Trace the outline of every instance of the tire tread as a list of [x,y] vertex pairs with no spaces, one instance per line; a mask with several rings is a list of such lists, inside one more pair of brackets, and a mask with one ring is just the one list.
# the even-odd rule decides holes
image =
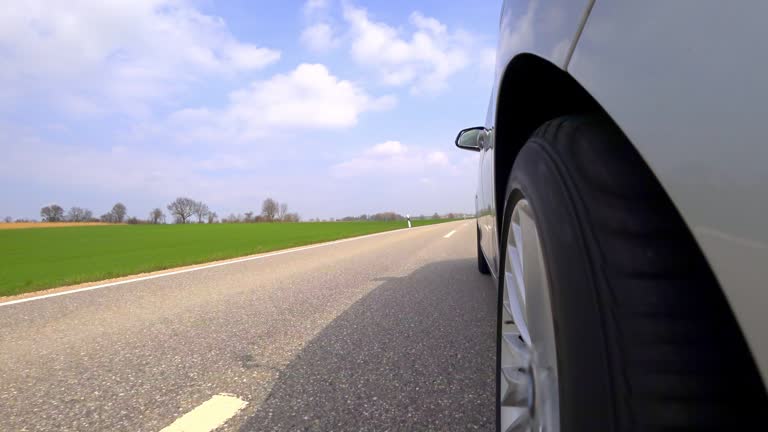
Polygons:
[[765,421],[766,395],[755,366],[732,312],[704,257],[680,215],[648,167],[620,130],[603,115],[579,115],[559,118],[545,123],[533,135],[527,144],[541,147],[556,160],[576,197],[578,218],[586,234],[593,265],[604,291],[598,295],[605,322],[606,347],[613,377],[619,422],[624,430],[721,430],[756,421]]

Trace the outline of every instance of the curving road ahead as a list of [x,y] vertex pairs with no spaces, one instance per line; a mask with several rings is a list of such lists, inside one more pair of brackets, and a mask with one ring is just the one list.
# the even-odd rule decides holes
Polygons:
[[398,231],[194,271],[0,307],[0,431],[211,431],[276,431],[493,430],[494,380],[495,289],[490,279],[476,272],[474,219]]

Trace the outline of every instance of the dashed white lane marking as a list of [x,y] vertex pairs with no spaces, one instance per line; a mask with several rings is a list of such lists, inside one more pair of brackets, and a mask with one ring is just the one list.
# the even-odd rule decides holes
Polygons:
[[451,231],[442,237],[446,238],[449,238],[454,234],[456,233],[456,230],[453,230]]
[[176,420],[170,425],[162,429],[160,432],[209,432],[221,426],[228,420],[248,404],[234,395],[222,394],[218,394]]
[[88,291],[95,290],[142,281],[165,277],[212,268],[261,259],[318,248],[329,246],[341,243],[350,242],[373,237],[388,235],[394,233],[406,231],[413,231],[426,228],[435,229],[436,225],[425,225],[419,227],[398,229],[355,237],[321,243],[268,253],[229,260],[227,261],[197,266],[180,270],[153,275],[137,277],[135,278],[64,291],[4,302],[0,301],[0,307],[23,303]]

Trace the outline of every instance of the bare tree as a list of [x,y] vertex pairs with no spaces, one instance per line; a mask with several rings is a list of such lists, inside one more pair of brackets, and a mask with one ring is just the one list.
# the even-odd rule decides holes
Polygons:
[[13,218],[9,216],[7,216],[2,220],[6,223],[11,223],[13,220]]
[[79,207],[74,206],[70,208],[65,217],[65,219],[71,222],[79,222],[83,219],[82,218],[83,209]]
[[262,216],[268,221],[273,221],[278,213],[279,209],[279,205],[277,201],[271,198],[268,198],[263,201],[262,206]]
[[168,211],[173,215],[177,223],[186,223],[194,213],[196,202],[190,198],[182,197],[178,197],[172,202],[167,206]]
[[288,205],[285,203],[280,203],[278,209],[278,214],[277,216],[279,220],[284,220],[288,212]]
[[232,213],[229,216],[222,218],[222,223],[237,223],[242,222],[243,219],[241,215],[236,215]]
[[203,223],[205,219],[210,211],[207,205],[199,201],[194,203],[193,213],[197,218],[199,223]]
[[296,213],[286,213],[283,217],[282,221],[289,222],[299,222],[300,220],[300,216]]
[[382,221],[388,221],[401,220],[406,219],[401,215],[394,212],[380,212],[382,213],[377,213],[369,216],[369,220]]
[[64,212],[63,208],[56,204],[51,204],[53,205],[43,207],[40,212],[41,217],[44,222],[58,222],[64,220]]
[[164,223],[165,221],[165,215],[160,208],[154,208],[150,213],[149,217],[149,221],[153,224],[157,224]]
[[212,224],[217,222],[218,216],[216,212],[208,212],[207,215],[207,220],[209,224]]
[[113,221],[116,223],[122,223],[126,216],[127,210],[125,205],[119,202],[115,204],[110,212],[113,216]]
[[148,222],[138,219],[137,217],[133,216],[126,219],[126,223],[129,224],[142,224]]
[[253,215],[254,213],[250,211],[249,212],[245,212],[244,217],[244,222],[249,223],[254,221]]
[[66,219],[73,222],[83,222],[91,220],[94,216],[90,210],[74,206],[68,211]]

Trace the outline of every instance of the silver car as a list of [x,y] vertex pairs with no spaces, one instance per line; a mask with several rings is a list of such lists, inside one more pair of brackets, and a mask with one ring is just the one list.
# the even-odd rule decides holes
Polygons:
[[766,53],[768,2],[697,0],[622,2],[602,0],[505,1],[501,15],[495,81],[485,126],[461,130],[455,145],[480,152],[479,186],[476,193],[478,269],[493,276],[498,284],[497,419],[501,431],[728,430],[762,430],[767,428],[768,328],[768,57]]

